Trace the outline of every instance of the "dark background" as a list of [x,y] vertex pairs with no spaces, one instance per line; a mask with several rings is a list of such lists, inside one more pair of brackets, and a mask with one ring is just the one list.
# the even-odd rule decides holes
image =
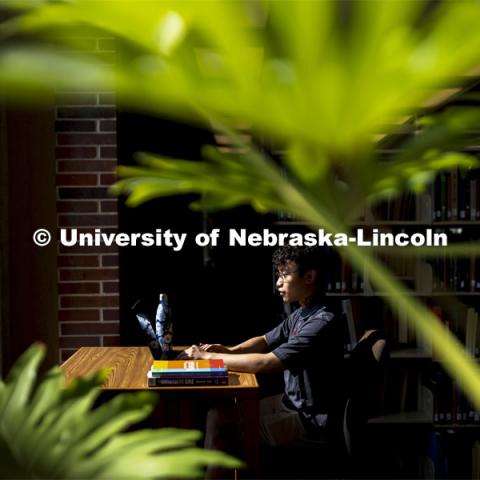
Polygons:
[[[246,207],[203,215],[190,209],[189,204],[196,199],[196,195],[184,195],[151,201],[135,208],[126,207],[122,200],[119,207],[119,232],[154,232],[159,229],[188,234],[184,248],[177,252],[168,247],[130,247],[120,249],[120,296],[121,336],[123,344],[140,344],[144,342],[131,307],[140,298],[145,312],[153,320],[160,292],[166,292],[169,296],[174,325],[174,344],[185,345],[197,342],[215,342],[234,344],[256,335],[263,334],[279,322],[283,311],[280,298],[274,292],[271,258],[274,249],[263,247],[228,247],[228,228],[246,228],[249,232],[260,231],[264,228],[274,228],[272,215],[263,216]],[[134,153],[140,151],[152,152],[181,159],[201,160],[201,146],[214,143],[211,132],[171,121],[120,111],[118,117],[119,161],[120,165],[135,165]],[[221,228],[219,246],[207,249],[195,245],[194,236],[203,231],[204,223],[209,231],[213,228]]]

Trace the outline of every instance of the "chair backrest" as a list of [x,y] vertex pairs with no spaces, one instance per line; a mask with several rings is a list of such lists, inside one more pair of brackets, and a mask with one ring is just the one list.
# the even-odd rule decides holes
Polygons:
[[343,418],[343,436],[347,453],[351,458],[355,453],[355,449],[361,441],[361,433],[366,424],[369,417],[377,413],[381,398],[381,390],[386,362],[389,356],[389,349],[384,335],[378,330],[370,330],[365,333],[351,353],[348,363],[347,372],[346,400]]

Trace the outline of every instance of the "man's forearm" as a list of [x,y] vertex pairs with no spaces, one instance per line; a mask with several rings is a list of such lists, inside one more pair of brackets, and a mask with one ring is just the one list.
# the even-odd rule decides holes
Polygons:
[[279,371],[283,369],[283,366],[280,360],[272,353],[263,354],[261,353],[233,354],[210,353],[204,358],[215,359],[222,359],[229,370],[232,370],[242,372],[259,373],[275,371]]
[[235,346],[230,348],[231,354],[243,354],[260,353],[264,353],[268,351],[268,345],[264,337],[265,336],[258,336],[249,339]]

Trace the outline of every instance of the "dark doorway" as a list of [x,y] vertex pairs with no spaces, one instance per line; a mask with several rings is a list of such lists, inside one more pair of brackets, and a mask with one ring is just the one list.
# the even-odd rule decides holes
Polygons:
[[[140,344],[144,342],[131,307],[137,299],[142,299],[146,313],[153,319],[160,291],[169,294],[174,324],[174,343],[178,345],[206,341],[233,344],[254,335],[263,334],[278,322],[279,301],[275,297],[272,286],[271,249],[260,247],[227,247],[228,228],[245,228],[251,231],[260,231],[272,224],[272,218],[259,215],[248,207],[207,215],[193,211],[188,207],[195,195],[188,195],[154,200],[135,208],[126,207],[121,201],[119,216],[120,232],[153,232],[159,229],[188,234],[186,245],[178,253],[167,247],[123,247],[120,252],[120,275],[121,335],[123,344]],[[215,141],[211,132],[179,123],[126,112],[118,112],[119,163],[125,165],[135,164],[133,157],[136,151],[149,151],[175,158],[201,161],[201,146]],[[194,243],[194,236],[206,228],[221,228],[220,245],[207,251]]]

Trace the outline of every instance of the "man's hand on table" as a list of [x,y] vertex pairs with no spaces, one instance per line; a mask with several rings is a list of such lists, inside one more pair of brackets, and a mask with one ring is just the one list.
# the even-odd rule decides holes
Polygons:
[[182,352],[178,355],[177,359],[202,359],[207,360],[215,358],[215,353],[231,353],[229,348],[224,346],[220,344],[200,344],[198,345],[193,345]]
[[183,355],[181,358],[188,359],[202,359],[207,360],[211,359],[211,354],[203,350],[198,346],[196,345],[192,345],[192,346],[188,348],[183,352],[184,357]]
[[207,352],[218,353],[232,353],[231,349],[221,344],[200,344],[199,347],[202,350]]

